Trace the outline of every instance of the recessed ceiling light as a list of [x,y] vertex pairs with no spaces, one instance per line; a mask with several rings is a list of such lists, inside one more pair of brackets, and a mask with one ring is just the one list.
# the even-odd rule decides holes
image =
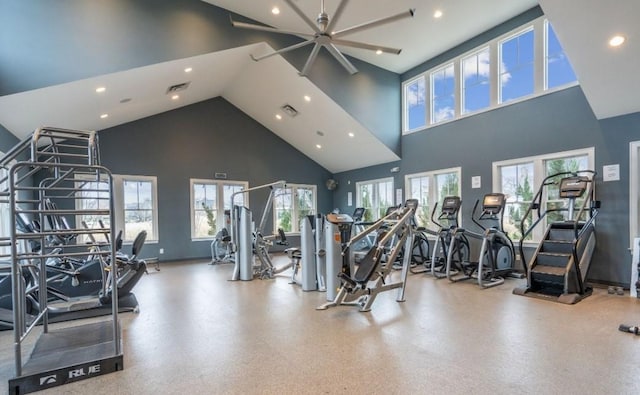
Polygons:
[[436,10],[433,15],[434,18],[439,18],[443,16],[443,12],[440,10]]
[[282,118],[283,117],[279,114],[276,114],[275,117],[276,119],[281,120]]
[[382,54],[383,53],[382,50],[378,49],[375,53],[378,55]]
[[310,96],[306,95],[305,94],[304,99],[305,101],[310,102],[311,100]]
[[349,132],[348,135],[351,139],[352,138],[356,135],[352,132]]
[[101,119],[104,119],[108,117],[108,114],[106,113],[102,114],[100,116]]
[[184,69],[185,74],[186,73],[190,73],[193,69],[190,67],[188,67]]
[[626,39],[624,36],[620,35],[614,35],[609,41],[609,45],[615,47],[622,45],[625,41]]
[[174,95],[172,95],[171,99],[174,100],[178,100],[180,96],[176,94]]
[[316,148],[319,149],[323,148],[322,147],[320,144],[316,144]]
[[273,13],[271,14],[277,15],[281,12],[280,11],[278,7],[273,7],[271,11]]
[[99,87],[95,89],[96,93],[102,93],[106,91],[106,87]]

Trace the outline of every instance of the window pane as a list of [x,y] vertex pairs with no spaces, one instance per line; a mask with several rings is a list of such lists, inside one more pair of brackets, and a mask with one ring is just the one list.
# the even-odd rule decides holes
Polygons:
[[432,110],[431,119],[432,123],[436,123],[454,118],[455,112],[455,92],[454,67],[452,63],[444,68],[431,74],[431,86]]
[[377,206],[379,215],[378,218],[379,218],[385,215],[388,208],[394,206],[393,199],[392,182],[391,181],[387,182],[382,182],[378,184]]
[[[532,201],[535,192],[533,189],[534,163],[531,162],[509,166],[503,166],[500,168],[501,178],[501,192],[505,194],[507,199],[504,216],[504,228],[506,232],[512,240],[519,240],[522,236],[520,225],[523,220],[523,216]],[[532,215],[529,215],[525,220],[524,226],[525,230],[532,224]],[[531,239],[532,235],[528,235],[527,240]]]
[[360,186],[359,191],[359,198],[360,196],[359,206],[365,208],[365,212],[363,218],[363,222],[371,222],[378,217],[375,217],[376,213],[373,209],[373,184],[365,184]]
[[425,176],[412,178],[410,180],[410,190],[408,194],[411,199],[418,199],[419,203],[418,209],[415,216],[418,226],[428,227],[430,224],[430,216],[429,193],[429,177]]
[[[233,194],[242,191],[244,188],[240,185],[236,185],[227,184],[223,186],[224,210],[231,210],[231,198]],[[234,204],[241,206],[244,206],[244,194],[239,194],[234,197]]]
[[533,62],[534,56],[534,34],[533,30],[529,30],[500,44],[500,54],[501,58],[500,73],[500,94],[501,102],[505,102],[525,96],[533,93],[534,85],[534,66]]
[[282,228],[286,232],[290,232],[293,230],[292,225],[292,188],[287,188],[285,189],[279,188],[275,190],[274,201],[276,220],[275,229]]
[[411,130],[426,126],[426,116],[425,87],[426,85],[424,76],[405,86],[406,124],[406,129]]
[[490,53],[488,48],[480,52],[462,60],[463,96],[463,101],[462,112],[465,113],[476,111],[490,106]]
[[296,194],[297,192],[297,218],[299,222],[302,218],[313,214],[313,190],[306,188],[298,188]]
[[457,173],[448,173],[444,174],[440,174],[436,177],[438,196],[438,201],[442,201],[446,196],[459,196],[459,182]]
[[[77,208],[81,210],[110,210],[110,201],[109,184],[106,182],[82,182],[77,185],[82,191],[78,193],[79,199],[76,200]],[[109,215],[88,214],[79,216],[77,220],[80,220],[79,226],[83,226],[82,222],[86,223],[88,228],[100,228],[100,222],[101,220],[105,227],[111,227]],[[90,242],[88,235],[83,235],[79,241],[82,242]],[[94,236],[97,240],[99,236]]]
[[[553,159],[545,161],[545,166],[546,176],[566,172],[574,172],[588,169],[588,155],[581,155],[572,157]],[[559,209],[566,208],[567,200],[559,198],[559,188],[557,184],[548,186],[547,190],[546,203],[547,210],[554,209]],[[550,212],[547,218],[547,222],[561,221],[565,220],[566,212]],[[575,206],[578,207],[583,203],[585,196],[576,200]],[[567,175],[560,175],[558,181],[562,178],[567,177]]]
[[152,190],[153,186],[152,182],[148,181],[130,180],[123,180],[124,198],[124,211],[125,219],[124,240],[129,241],[133,240],[141,230],[146,230],[149,239],[154,238],[153,227],[153,194]]
[[207,237],[215,235],[215,229],[212,230],[209,225],[206,212],[201,210],[195,212],[194,219],[194,232],[193,237]]
[[560,43],[551,25],[547,22],[546,24],[547,28],[546,64],[547,78],[547,89],[549,89],[577,81],[577,79],[572,67],[562,48]]

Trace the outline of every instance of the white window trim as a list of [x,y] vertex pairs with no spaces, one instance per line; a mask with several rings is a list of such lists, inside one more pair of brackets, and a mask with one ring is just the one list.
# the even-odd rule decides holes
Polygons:
[[[457,119],[460,112],[458,108],[458,100],[456,100],[456,93],[460,84],[458,83],[459,77],[456,72],[456,62],[450,62],[443,64],[429,73],[428,86],[425,87],[425,92],[428,87],[429,99],[427,109],[427,121],[428,119],[427,125],[437,125]],[[454,113],[452,119],[444,119],[437,122],[434,118],[434,96],[434,74],[441,72],[450,68],[453,70],[454,86],[452,92],[454,96]]]
[[[394,177],[384,177],[386,178],[381,178],[356,182],[356,207],[362,207],[360,191],[360,186],[368,184],[375,184],[391,182],[391,188],[393,192],[395,189],[394,181]],[[395,200],[395,196],[392,196],[392,205]]]
[[[121,229],[124,231],[125,224],[124,195],[124,181],[134,181],[151,182],[152,186],[152,195],[154,209],[152,210],[153,220],[153,234],[147,236],[145,243],[158,243],[160,238],[159,231],[158,217],[159,207],[158,208],[157,180],[157,176],[131,175],[125,175],[113,174],[114,192],[114,213],[116,224],[116,229]],[[128,240],[123,243],[128,244],[133,243],[133,240]]]
[[[534,166],[534,177],[532,185],[533,193],[537,192],[544,177],[545,171],[544,165],[545,161],[552,159],[559,159],[583,155],[587,155],[588,159],[588,169],[595,169],[595,147],[587,147],[589,148],[578,149],[545,154],[520,158],[517,158],[495,162],[492,165],[492,188],[493,192],[501,192],[500,167],[511,166],[532,162]],[[532,240],[525,241],[524,245],[529,247],[538,245],[540,241],[541,235],[535,235]]]
[[[439,126],[462,119],[498,109],[579,85],[579,80],[549,89],[545,89],[545,60],[544,51],[546,30],[544,25],[547,21],[546,17],[542,16],[498,37],[491,40],[458,56],[421,73],[402,83],[402,93],[403,97],[402,104],[403,121],[406,119],[405,85],[410,83],[423,76],[430,76],[432,72],[441,68],[445,65],[453,62],[456,75],[455,85],[458,96],[455,101],[456,112],[454,118],[436,123],[431,123],[431,110],[432,104],[430,99],[431,85],[430,77],[425,79],[425,90],[428,100],[425,104],[426,123],[424,127],[407,130],[407,123],[403,122],[402,128],[402,134],[406,135]],[[530,28],[534,29],[534,93],[503,103],[499,103],[499,68],[498,64],[500,59],[498,53],[499,43],[517,35]],[[462,101],[459,90],[462,85],[460,80],[461,60],[486,47],[490,48],[491,75],[490,83],[492,88],[490,94],[490,105],[486,108],[477,110],[472,112],[462,113],[461,108]]]
[[408,110],[403,112],[402,123],[402,128],[408,132],[406,133],[411,133],[416,131],[423,130],[429,124],[428,120],[429,115],[429,111],[427,107],[428,95],[427,89],[429,85],[426,80],[426,74],[422,74],[402,83],[402,103],[403,109],[408,109],[406,100],[408,99],[406,94],[408,86],[416,82],[422,78],[425,82],[425,117],[423,126],[411,129],[407,129],[409,124],[408,116],[409,116]]
[[[459,116],[466,116],[484,111],[486,109],[480,109],[466,112],[464,111],[465,105],[465,94],[464,71],[464,61],[470,57],[477,56],[481,53],[488,50],[489,52],[490,63],[489,78],[489,85],[492,80],[492,72],[493,68],[491,66],[493,63],[491,47],[488,45],[480,47],[460,58],[458,62],[458,66],[460,71],[460,79],[459,88],[458,92],[460,96],[460,100],[455,101],[460,103],[460,107]],[[489,95],[489,106],[491,106],[492,100],[492,91],[490,88]]]
[[[147,236],[145,243],[153,244],[158,243],[160,238],[159,233],[158,214],[159,210],[158,206],[157,187],[157,176],[128,175],[112,174],[113,188],[112,194],[114,213],[115,227],[116,235],[121,229],[124,233],[125,224],[124,205],[124,181],[144,181],[152,183],[153,205],[153,234]],[[123,244],[131,244],[134,240],[123,240]],[[87,181],[92,181],[91,177],[87,176]],[[80,217],[76,217],[76,223],[80,221]]]
[[[438,169],[436,170],[410,174],[405,175],[405,196],[410,196],[410,181],[412,178],[429,177],[429,203],[433,209],[435,202],[442,203],[438,201],[436,179],[438,175],[453,173],[456,173],[458,177],[459,196],[462,200],[462,167],[453,167],[452,168],[442,169]],[[463,227],[462,222],[462,218],[460,218],[460,227]],[[431,238],[431,234],[427,236]],[[435,201],[433,199],[435,195]]]
[[[317,214],[317,186],[313,184],[295,184],[287,183],[285,187],[279,189],[291,189],[292,191],[299,188],[304,189],[311,189],[313,196],[313,203],[312,212]],[[294,196],[292,199],[292,231],[285,232],[286,235],[300,235],[300,218],[297,218],[297,204]],[[272,204],[272,213],[273,235],[277,234],[277,214],[275,204],[276,204],[275,195]]]
[[[540,77],[539,73],[536,73],[537,69],[536,65],[540,62],[536,52],[536,44],[539,40],[536,39],[536,33],[539,29],[536,23],[532,23],[513,32],[496,42],[496,47],[498,64],[497,67],[498,71],[497,78],[495,82],[496,85],[492,84],[497,90],[497,100],[496,106],[500,106],[504,104],[507,104],[515,100],[521,100],[530,98],[536,93],[537,81],[539,81]],[[501,77],[503,70],[503,62],[501,62],[502,56],[502,44],[506,42],[521,36],[530,32],[533,32],[534,42],[534,55],[533,64],[534,68],[533,83],[533,92],[530,94],[522,96],[521,97],[504,102],[502,98],[502,88]]]
[[640,141],[634,141],[629,143],[630,149],[629,165],[630,187],[629,197],[630,203],[629,210],[630,216],[629,214],[630,221],[629,226],[630,234],[629,247],[630,251],[633,251],[633,246],[634,238],[640,237],[638,233],[640,230],[638,206],[638,202],[640,201],[640,194],[638,190],[640,186],[640,173],[638,169],[640,165]]
[[[228,180],[216,179],[208,179],[190,178],[190,185],[189,193],[190,199],[190,229],[191,241],[214,240],[215,235],[204,237],[198,237],[194,236],[194,225],[193,220],[195,216],[195,211],[193,195],[193,188],[194,184],[200,184],[217,185],[216,195],[222,199],[217,199],[218,204],[217,211],[220,212],[221,207],[224,214],[224,206],[226,202],[223,201],[223,186],[226,185],[241,185],[245,191],[249,188],[247,181]],[[249,207],[249,193],[243,195],[245,206]]]

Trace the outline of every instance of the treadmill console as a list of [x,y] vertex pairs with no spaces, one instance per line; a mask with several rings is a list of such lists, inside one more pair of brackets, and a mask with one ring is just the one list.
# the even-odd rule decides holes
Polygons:
[[448,196],[443,199],[442,206],[442,212],[448,214],[455,214],[459,210],[461,205],[461,201],[460,197],[456,196]]
[[494,215],[499,214],[505,206],[506,200],[505,195],[501,193],[491,193],[485,195],[483,199],[482,208],[483,212],[487,214]]

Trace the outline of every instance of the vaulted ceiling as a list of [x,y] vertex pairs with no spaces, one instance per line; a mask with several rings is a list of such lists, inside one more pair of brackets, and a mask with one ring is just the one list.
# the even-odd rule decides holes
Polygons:
[[[367,123],[339,104],[333,97],[307,77],[299,77],[297,68],[279,55],[254,63],[249,56],[278,50],[261,41],[250,45],[162,62],[11,94],[0,97],[0,123],[20,138],[41,125],[100,130],[218,96],[223,97],[333,173],[398,160],[398,154],[367,127]],[[597,117],[602,118],[639,111],[640,103],[634,99],[640,87],[640,77],[635,69],[640,59],[640,30],[633,19],[640,14],[640,2],[633,0],[619,0],[614,7],[603,2],[573,0],[539,0],[540,5],[551,22],[575,69],[582,87]],[[345,8],[336,28],[344,28],[412,9],[416,9],[415,16],[354,34],[346,39],[403,49],[400,55],[376,54],[370,51],[340,47],[347,55],[399,74],[537,5],[536,0],[461,0],[454,2],[435,0],[398,0],[391,2],[363,0],[350,0]],[[270,26],[304,32],[310,30],[284,1],[226,0],[205,0],[212,7],[220,7]],[[318,15],[321,0],[290,0],[312,20]],[[609,35],[623,33],[628,39],[624,47],[613,50],[606,45]],[[189,81],[188,89],[179,93],[179,99],[171,100],[167,97],[168,86]],[[297,117],[290,117],[280,109],[286,103],[298,110]],[[330,16],[335,12],[339,0],[323,1]],[[103,94],[97,95],[94,89],[99,86],[109,87]],[[275,4],[282,11],[276,16],[270,12]],[[434,18],[435,10],[443,11],[442,17]],[[394,132],[400,133],[400,120]]]

